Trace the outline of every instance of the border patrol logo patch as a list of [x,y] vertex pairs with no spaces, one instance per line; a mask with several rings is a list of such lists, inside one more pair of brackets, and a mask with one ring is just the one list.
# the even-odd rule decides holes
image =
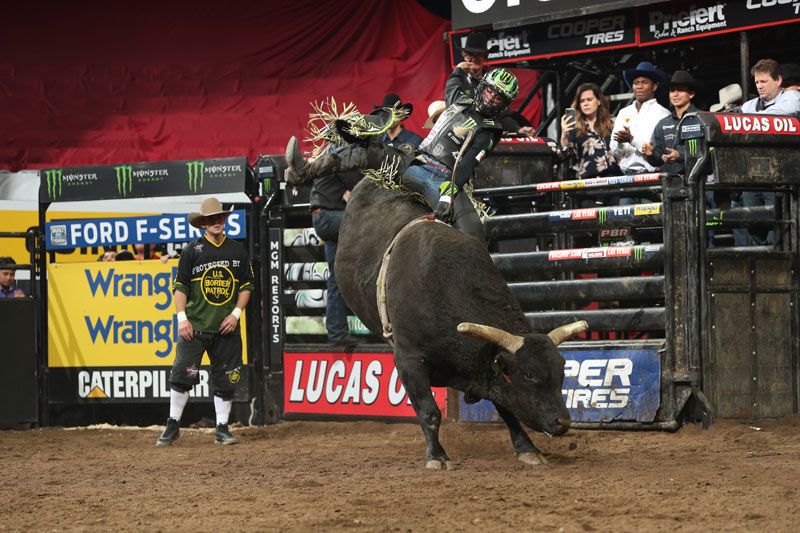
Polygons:
[[239,369],[238,368],[229,372],[228,377],[229,382],[233,384],[239,383],[241,376]]
[[210,304],[219,306],[225,304],[232,298],[234,291],[235,280],[233,275],[229,269],[223,266],[217,265],[206,270],[201,278],[201,292],[205,300]]

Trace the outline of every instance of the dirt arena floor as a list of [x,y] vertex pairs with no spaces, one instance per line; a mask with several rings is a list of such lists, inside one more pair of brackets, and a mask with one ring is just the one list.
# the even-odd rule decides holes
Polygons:
[[457,466],[455,471],[433,471],[424,469],[424,441],[420,429],[413,423],[347,422],[288,422],[273,426],[232,429],[242,442],[234,446],[214,446],[212,429],[182,429],[181,438],[171,447],[154,447],[160,428],[95,428],[0,431],[0,530],[53,531],[325,531],[348,530],[375,531],[797,531],[800,525],[800,416],[793,415],[776,422],[749,424],[720,420],[708,431],[690,425],[674,433],[570,430],[564,437],[532,436],[550,463],[544,466],[526,466],[516,460],[504,425],[444,423],[441,441]]

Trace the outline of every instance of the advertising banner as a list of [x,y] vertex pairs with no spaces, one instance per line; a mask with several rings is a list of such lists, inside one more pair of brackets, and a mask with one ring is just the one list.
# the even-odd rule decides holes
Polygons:
[[[174,358],[178,336],[171,284],[177,270],[178,260],[173,259],[163,263],[157,260],[142,261],[48,264],[48,365],[50,369],[52,398],[56,401],[80,400],[85,398],[153,400],[165,397],[160,392],[165,386],[163,370],[167,377]],[[240,319],[242,339],[246,339],[246,318]],[[246,342],[243,342],[243,361],[247,363]],[[201,365],[210,364],[205,354]],[[202,396],[204,390],[201,386],[197,393]]]
[[[522,26],[500,30],[488,29],[480,30],[487,38],[488,50],[488,64],[504,63],[578,53],[636,46],[636,18],[633,9]],[[450,32],[451,55],[453,67],[463,60],[462,51],[470,31]]]
[[[163,214],[150,216],[135,216],[53,221],[46,223],[46,245],[48,250],[134,244],[152,244],[189,241],[202,237],[203,231],[190,225],[185,214]],[[224,225],[227,238],[240,239],[246,238],[245,210],[240,209],[232,212]]]
[[495,24],[510,23],[514,21],[526,20],[531,22],[561,19],[572,16],[604,12],[609,10],[650,3],[655,3],[659,0],[592,0],[588,2],[584,0],[527,0],[523,2],[516,0],[451,0],[452,28],[459,29]]
[[[656,348],[648,349],[610,349],[562,351],[565,360],[565,377],[562,389],[562,394],[573,422],[599,422],[622,421],[653,422],[660,403],[660,359]],[[464,421],[500,421],[499,416],[491,403],[486,400],[473,404],[466,404],[462,398],[460,402],[460,418]]]
[[[284,357],[284,412],[289,413],[401,417],[416,417],[395,367],[392,353],[321,353],[285,352]],[[446,417],[446,388],[433,388],[434,399],[442,413]]]
[[74,201],[172,196],[231,192],[240,192],[244,190],[246,172],[248,163],[245,157],[189,160],[75,167],[52,168],[40,170],[39,202]]
[[735,2],[670,2],[641,8],[639,12],[640,41],[641,45],[657,44],[703,36],[800,21],[800,2],[796,0],[747,0]]

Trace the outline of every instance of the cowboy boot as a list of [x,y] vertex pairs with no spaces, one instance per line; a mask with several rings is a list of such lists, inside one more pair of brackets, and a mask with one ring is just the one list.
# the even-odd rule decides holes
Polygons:
[[334,173],[340,170],[340,158],[329,150],[310,162],[305,161],[300,154],[296,138],[292,136],[287,147],[286,158],[288,166],[284,175],[285,181],[292,186],[299,185],[325,175]]

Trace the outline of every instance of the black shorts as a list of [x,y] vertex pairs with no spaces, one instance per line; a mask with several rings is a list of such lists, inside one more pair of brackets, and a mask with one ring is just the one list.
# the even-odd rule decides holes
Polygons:
[[170,383],[174,389],[181,391],[188,391],[195,385],[199,383],[199,370],[202,357],[204,352],[208,352],[211,368],[211,377],[212,393],[224,399],[232,399],[236,385],[242,377],[242,341],[240,332],[236,331],[226,335],[199,332],[195,331],[192,340],[187,342],[180,335],[177,343],[175,360],[170,377]]

